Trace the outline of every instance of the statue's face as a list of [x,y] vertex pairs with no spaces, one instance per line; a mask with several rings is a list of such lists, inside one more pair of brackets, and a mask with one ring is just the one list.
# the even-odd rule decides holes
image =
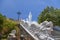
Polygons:
[[47,26],[48,29],[50,26]]

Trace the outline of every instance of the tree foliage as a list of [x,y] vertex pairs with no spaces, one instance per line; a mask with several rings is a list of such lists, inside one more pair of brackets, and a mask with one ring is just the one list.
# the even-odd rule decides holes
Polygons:
[[0,33],[2,28],[3,28],[3,23],[5,18],[0,12]]
[[48,21],[52,21],[54,25],[59,26],[60,26],[60,9],[57,9],[56,7],[56,9],[52,7],[46,7],[41,13],[38,17],[38,23],[40,23],[46,20]]
[[0,16],[0,33],[2,33],[2,35],[6,35],[6,36],[14,29],[16,29],[16,26],[17,22],[8,18],[7,19],[5,15],[4,17],[1,13]]

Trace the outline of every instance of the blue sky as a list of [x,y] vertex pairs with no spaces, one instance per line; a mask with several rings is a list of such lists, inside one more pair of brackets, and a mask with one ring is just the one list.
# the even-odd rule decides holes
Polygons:
[[60,8],[60,0],[0,0],[0,12],[4,15],[5,15],[9,18],[17,19],[17,13],[18,11],[21,12],[21,17],[19,17],[23,19],[27,18],[28,15],[31,10],[33,17],[33,19],[31,19],[36,21],[38,16],[45,7],[46,9],[46,6],[53,6],[55,8]]

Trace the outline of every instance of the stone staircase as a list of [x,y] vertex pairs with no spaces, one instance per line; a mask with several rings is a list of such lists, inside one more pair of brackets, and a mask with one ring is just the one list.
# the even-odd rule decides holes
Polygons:
[[60,40],[60,31],[58,31],[54,30],[52,33],[53,36],[52,37],[56,40]]

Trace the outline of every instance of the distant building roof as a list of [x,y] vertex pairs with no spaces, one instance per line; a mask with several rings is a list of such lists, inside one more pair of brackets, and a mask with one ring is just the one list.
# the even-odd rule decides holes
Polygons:
[[60,31],[60,26],[55,26],[53,29],[53,30]]

